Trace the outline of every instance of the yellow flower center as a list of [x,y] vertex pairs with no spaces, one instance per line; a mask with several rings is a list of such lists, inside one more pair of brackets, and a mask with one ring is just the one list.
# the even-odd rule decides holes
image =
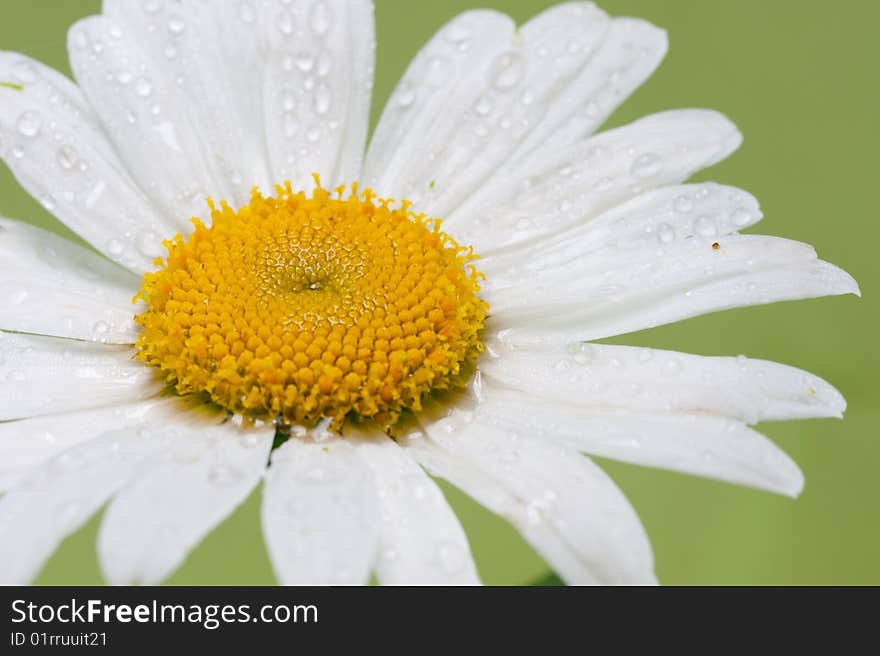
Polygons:
[[156,272],[146,274],[139,295],[149,307],[135,319],[144,328],[136,344],[137,358],[160,369],[168,381],[181,395],[205,391],[215,403],[247,418],[279,419],[286,424],[312,425],[322,418],[331,418],[338,429],[350,412],[389,428],[404,409],[420,410],[421,400],[432,391],[462,386],[463,366],[481,352],[480,332],[489,307],[477,295],[481,275],[469,262],[476,257],[439,230],[439,222],[411,212],[409,204],[377,199],[369,190],[359,194],[355,184],[347,195],[341,186],[334,195],[319,186],[311,195],[292,191],[289,182],[270,198],[254,190],[249,204],[234,212],[224,201],[218,209],[209,199],[212,221],[210,228],[194,218],[195,232],[164,242],[169,252]]

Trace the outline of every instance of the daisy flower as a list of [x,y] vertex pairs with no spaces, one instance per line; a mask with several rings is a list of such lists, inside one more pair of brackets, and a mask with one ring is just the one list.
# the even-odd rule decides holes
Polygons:
[[157,583],[262,482],[262,532],[281,583],[478,583],[465,532],[431,476],[445,479],[511,523],[569,584],[654,582],[651,547],[641,523],[622,493],[584,453],[705,476],[795,496],[804,484],[796,464],[749,425],[763,420],[840,416],[846,403],[831,385],[801,370],[766,361],[604,345],[593,341],[725,308],[859,291],[853,279],[800,242],[739,232],[762,218],[757,202],[745,191],[712,183],[683,184],[690,175],[730,155],[742,138],[726,117],[708,110],[666,111],[596,135],[599,125],[657,67],[667,47],[666,33],[641,19],[611,18],[591,3],[560,4],[520,26],[496,11],[467,11],[440,29],[409,65],[366,147],[374,61],[373,10],[367,0],[239,0],[233,1],[105,0],[102,14],[77,22],[69,31],[69,57],[77,83],[19,53],[0,53],[2,156],[21,185],[91,247],[6,218],[0,224],[0,485],[0,581],[30,582],[61,540],[106,505],[96,546],[103,574],[109,583]]

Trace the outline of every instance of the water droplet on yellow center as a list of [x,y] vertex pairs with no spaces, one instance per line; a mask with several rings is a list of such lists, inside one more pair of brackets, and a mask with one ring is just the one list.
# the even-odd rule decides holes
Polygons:
[[439,230],[439,222],[411,212],[409,205],[376,199],[369,190],[358,194],[357,185],[331,193],[319,186],[311,195],[293,192],[289,184],[276,188],[277,197],[264,197],[254,190],[250,203],[236,212],[225,203],[212,207],[211,227],[194,218],[195,230],[187,238],[180,235],[165,243],[169,252],[157,271],[145,275],[139,297],[146,301],[147,309],[135,319],[143,329],[136,346],[137,358],[159,368],[179,394],[202,392],[229,411],[249,417],[310,425],[328,416],[338,429],[350,412],[389,428],[404,409],[418,410],[422,399],[433,391],[462,386],[463,367],[481,352],[480,332],[489,307],[477,295],[481,275],[470,263],[476,256]]

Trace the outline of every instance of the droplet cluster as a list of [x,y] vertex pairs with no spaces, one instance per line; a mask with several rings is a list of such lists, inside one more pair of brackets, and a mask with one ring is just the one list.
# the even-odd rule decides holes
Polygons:
[[390,428],[404,409],[420,410],[421,399],[432,391],[461,386],[462,366],[481,352],[480,332],[489,307],[477,295],[481,275],[470,262],[476,256],[440,231],[439,222],[411,212],[409,203],[376,199],[369,190],[338,188],[334,195],[319,186],[311,195],[293,192],[289,182],[269,198],[254,190],[249,204],[236,212],[227,203],[211,204],[211,227],[194,218],[194,233],[165,242],[168,254],[156,272],[146,274],[139,296],[149,307],[135,319],[144,328],[137,343],[137,358],[163,370],[167,380],[180,394],[207,392],[215,403],[245,417],[278,418],[288,424],[311,425],[323,418],[332,418],[337,429],[351,412]]

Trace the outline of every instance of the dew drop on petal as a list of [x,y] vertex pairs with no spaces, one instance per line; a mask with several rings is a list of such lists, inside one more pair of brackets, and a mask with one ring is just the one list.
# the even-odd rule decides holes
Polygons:
[[693,210],[693,202],[686,196],[682,195],[677,197],[674,202],[673,207],[676,212],[687,213]]
[[327,3],[321,0],[313,5],[310,12],[309,21],[309,26],[316,35],[320,36],[324,35],[331,29],[333,18],[331,10]]
[[673,242],[675,239],[675,232],[673,228],[668,224],[664,223],[659,226],[657,234],[660,242],[666,244]]
[[239,17],[242,22],[247,23],[253,23],[256,17],[254,9],[252,5],[248,2],[242,2],[239,6]]
[[714,223],[708,216],[702,215],[695,220],[694,225],[694,232],[701,237],[710,237],[716,235],[716,228]]
[[179,16],[172,16],[169,20],[168,25],[168,29],[171,33],[176,35],[180,34],[184,31],[185,27],[185,23],[183,19]]
[[500,90],[507,90],[515,86],[520,82],[524,75],[525,69],[525,64],[522,57],[518,53],[512,52],[507,52],[500,55],[495,59],[492,65],[492,83],[494,87]]
[[644,178],[651,177],[659,173],[662,168],[662,159],[659,155],[652,153],[645,153],[636,158],[633,162],[630,171],[633,176],[639,178]]
[[19,117],[16,125],[19,133],[28,138],[34,138],[39,135],[42,127],[42,118],[39,113],[32,111],[24,111]]

